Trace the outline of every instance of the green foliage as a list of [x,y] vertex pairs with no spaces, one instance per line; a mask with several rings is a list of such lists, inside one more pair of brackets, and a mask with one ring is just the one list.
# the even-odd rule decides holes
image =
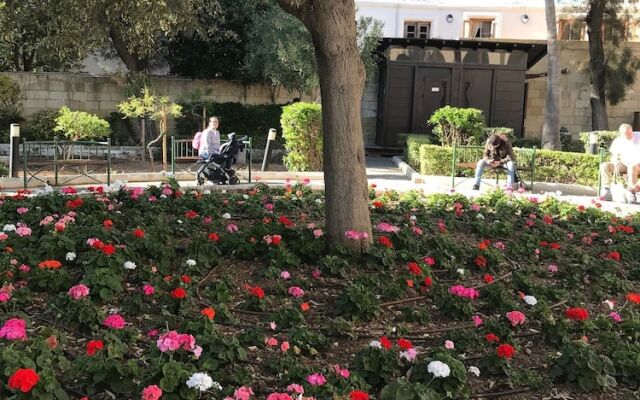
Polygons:
[[438,400],[442,397],[427,385],[420,383],[412,383],[406,380],[406,378],[401,378],[401,379],[384,387],[379,398],[382,400]]
[[358,48],[360,52],[363,63],[365,67],[367,82],[374,78],[377,68],[379,57],[376,53],[379,40],[383,37],[383,33],[382,29],[385,24],[381,21],[372,17],[368,17],[360,16],[356,23],[356,32]]
[[632,86],[636,79],[636,73],[640,66],[640,59],[636,58],[630,47],[608,44],[605,48],[605,56],[606,60],[605,67],[605,93],[607,98],[612,106],[617,105],[625,99],[627,88]]
[[560,137],[562,151],[567,152],[574,152],[581,153],[585,152],[585,149],[581,139],[579,140],[574,140],[570,134],[562,134],[561,132]]
[[59,115],[59,111],[43,110],[35,113],[29,117],[21,133],[28,141],[45,141],[52,140],[55,136],[56,119]]
[[611,386],[616,387],[616,379],[611,375],[615,374],[615,369],[612,362],[607,356],[597,354],[595,350],[590,346],[580,341],[576,342],[570,342],[564,345],[561,350],[561,356],[555,361],[554,366],[551,372],[551,376],[558,381],[576,384],[579,389],[586,392],[605,389]]
[[131,121],[125,118],[123,114],[113,111],[106,118],[110,125],[112,130],[112,144],[121,145],[136,145],[138,141],[137,141],[135,133],[131,125]]
[[320,104],[316,103],[307,103],[301,102],[284,107],[281,119],[281,123],[283,131],[283,136],[288,154],[284,157],[284,162],[289,171],[321,171],[323,166],[322,159],[322,117]]
[[349,317],[353,319],[358,319],[364,321],[370,320],[376,316],[379,310],[378,301],[372,291],[366,286],[360,283],[354,283],[346,287],[340,295],[336,304],[336,310],[338,314]]
[[430,117],[428,121],[429,125],[433,126],[433,132],[436,133],[442,145],[450,146],[455,143],[459,144],[476,144],[481,142],[485,131],[485,120],[482,111],[474,108],[460,108],[449,106],[445,106],[435,111]]
[[484,129],[484,133],[480,140],[473,144],[480,145],[484,145],[489,137],[494,134],[499,135],[506,135],[509,141],[513,144],[516,139],[515,132],[513,128],[505,127],[488,127]]
[[20,113],[20,106],[19,101],[21,92],[18,84],[14,82],[7,76],[0,76],[0,141],[4,143],[9,142],[9,135],[10,125],[13,123],[20,123],[24,120]]
[[[598,139],[598,147],[604,149],[609,149],[613,140],[619,136],[619,133],[616,131],[596,131]],[[590,137],[590,132],[580,132],[580,140],[584,145],[585,153],[589,149]]]
[[387,384],[396,381],[397,377],[400,372],[400,368],[397,359],[397,353],[390,351],[371,347],[367,347],[356,353],[353,371],[365,379],[367,383],[375,388],[380,388]]
[[66,138],[73,140],[87,140],[92,139],[105,138],[109,136],[111,132],[108,122],[94,115],[85,112],[75,111],[71,111],[68,107],[64,106],[59,110],[59,114],[56,119],[56,125],[53,131],[63,133]]

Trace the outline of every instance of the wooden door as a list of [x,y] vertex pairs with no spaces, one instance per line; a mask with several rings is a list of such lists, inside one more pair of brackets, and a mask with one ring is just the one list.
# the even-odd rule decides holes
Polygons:
[[411,118],[413,98],[414,69],[414,65],[389,64],[386,74],[386,92],[384,98],[385,102],[383,106],[385,115],[383,125],[377,138],[377,144],[383,146],[396,147],[399,133],[411,133]]
[[501,127],[501,126],[514,128],[516,136],[521,136],[524,115],[525,87],[525,71],[511,70],[496,70],[493,100],[493,114],[491,122],[491,126]]
[[483,112],[487,126],[490,126],[492,113],[493,77],[494,70],[488,69],[471,69],[465,68],[462,72],[462,81],[460,87],[461,92],[458,99],[458,106],[466,108],[475,108],[479,109]]
[[427,121],[436,110],[449,104],[451,89],[451,68],[441,68],[419,67],[417,69],[414,84],[414,95],[412,125],[412,133],[428,134],[432,132],[432,127],[427,125]]

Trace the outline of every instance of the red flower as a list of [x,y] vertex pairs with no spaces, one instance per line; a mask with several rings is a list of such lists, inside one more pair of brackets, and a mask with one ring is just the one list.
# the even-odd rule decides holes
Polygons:
[[587,310],[583,308],[579,307],[574,307],[576,308],[570,308],[565,311],[565,316],[570,319],[578,321],[583,321],[587,319],[589,315]]
[[485,335],[485,340],[490,343],[498,343],[500,340],[498,336],[492,333],[489,333]]
[[393,245],[389,238],[385,236],[380,236],[378,239],[378,243],[388,248],[393,248]]
[[554,224],[553,223],[553,218],[551,216],[547,215],[546,214],[543,218],[543,222],[548,225]]
[[384,203],[382,201],[376,200],[375,202],[374,200],[372,204],[376,209],[380,209],[384,207]]
[[420,267],[417,263],[413,262],[409,262],[407,266],[408,266],[408,269],[411,274],[418,276],[422,275],[422,271]]
[[350,393],[350,400],[369,400],[369,396],[366,392],[358,390],[355,390]]
[[213,308],[209,307],[208,307],[201,310],[201,314],[205,316],[210,320],[213,321],[213,320],[215,316],[215,311]]
[[551,249],[555,250],[559,250],[561,248],[560,244],[554,242],[549,245]]
[[247,288],[250,294],[255,297],[259,299],[260,299],[264,298],[265,294],[263,289],[261,287],[257,286],[255,287],[247,286]]
[[398,340],[397,343],[403,350],[408,350],[412,348],[413,347],[411,342],[409,340],[403,339],[402,338]]
[[134,229],[133,233],[134,237],[139,238],[144,238],[145,235],[145,231],[141,229]]
[[278,246],[280,245],[282,238],[280,235],[274,235],[271,237],[272,243],[273,245]]
[[485,257],[480,255],[476,257],[474,261],[476,265],[477,266],[482,269],[486,268],[487,266],[487,261]]
[[308,311],[310,308],[309,304],[305,302],[300,305],[301,310],[304,312]]
[[219,235],[217,233],[213,232],[208,235],[209,240],[215,242],[219,241]]
[[431,287],[433,283],[433,281],[431,277],[428,276],[424,278],[424,285],[428,287]]
[[182,275],[181,277],[181,281],[186,284],[190,284],[192,281],[192,279],[187,275]]
[[170,294],[172,298],[177,299],[182,299],[186,298],[187,294],[186,290],[183,288],[179,287],[175,289],[170,293]]
[[41,269],[57,269],[61,268],[62,264],[59,261],[55,260],[46,260],[39,263],[38,266]]
[[278,220],[278,222],[287,227],[293,226],[294,224],[290,219],[285,216],[280,216]]
[[76,209],[82,206],[84,202],[83,201],[81,198],[75,198],[77,199],[69,200],[65,204],[67,208]]
[[621,257],[620,253],[617,251],[612,251],[607,254],[607,258],[618,262],[620,261]]
[[101,250],[106,255],[111,255],[115,253],[116,249],[114,245],[110,244],[107,244],[103,246]]
[[500,358],[506,359],[510,359],[515,355],[516,351],[511,345],[507,344],[501,344],[496,350],[497,356]]
[[484,274],[483,276],[483,280],[488,284],[492,283],[494,280],[493,276],[489,274]]
[[112,228],[113,226],[113,221],[109,219],[107,219],[103,221],[103,225],[106,230],[108,230]]
[[30,392],[37,384],[40,378],[38,374],[32,369],[27,368],[25,369],[19,369],[10,377],[8,381],[8,385],[11,390],[19,390],[24,393]]
[[413,280],[409,279],[407,279],[406,282],[408,287],[412,288],[414,287],[414,283]]
[[631,292],[632,293],[628,293],[626,297],[627,300],[638,305],[640,305],[640,294],[635,293]]
[[192,210],[188,210],[185,214],[185,217],[188,219],[196,219],[194,218],[198,217],[198,213]]
[[102,340],[92,340],[87,343],[86,351],[87,355],[91,356],[95,355],[98,351],[102,350],[104,346],[104,344]]
[[491,240],[483,240],[478,246],[478,248],[482,251],[486,250],[489,246],[491,242],[489,241]]
[[380,343],[386,350],[390,350],[392,348],[392,344],[390,340],[385,336],[382,336],[380,339]]

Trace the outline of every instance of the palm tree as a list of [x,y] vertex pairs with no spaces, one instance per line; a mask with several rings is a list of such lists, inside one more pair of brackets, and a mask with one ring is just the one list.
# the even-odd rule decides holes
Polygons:
[[559,81],[561,72],[560,61],[560,51],[557,38],[557,30],[556,19],[555,0],[545,0],[545,9],[547,29],[548,55],[547,94],[545,108],[545,118],[542,135],[542,148],[546,149],[561,150],[560,133],[560,122],[559,118],[560,108],[559,103],[561,90]]

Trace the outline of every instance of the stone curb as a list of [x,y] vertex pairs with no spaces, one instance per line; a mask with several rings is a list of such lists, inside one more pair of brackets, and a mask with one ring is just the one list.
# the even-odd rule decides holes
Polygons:
[[408,164],[404,161],[398,156],[393,156],[392,159],[393,163],[414,183],[419,184],[424,184],[425,182],[424,177],[418,173]]

